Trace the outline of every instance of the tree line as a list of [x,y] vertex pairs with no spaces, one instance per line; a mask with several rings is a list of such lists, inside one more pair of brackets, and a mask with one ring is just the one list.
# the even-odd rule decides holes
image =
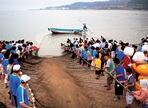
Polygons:
[[148,0],[132,0],[127,4],[130,6],[135,9],[147,9],[148,11]]

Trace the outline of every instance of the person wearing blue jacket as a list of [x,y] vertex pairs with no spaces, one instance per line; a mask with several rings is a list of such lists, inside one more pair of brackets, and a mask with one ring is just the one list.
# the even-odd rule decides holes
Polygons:
[[[18,104],[17,108],[32,108],[29,104],[29,100],[26,88],[27,85],[29,80],[30,80],[30,77],[26,75],[22,75],[20,79],[21,79],[21,83],[18,88],[16,92],[17,100],[17,104]],[[31,101],[33,101],[32,99]]]
[[83,64],[82,65],[88,64],[87,63],[87,50],[88,50],[86,46],[85,46],[81,53],[81,55],[83,59]]
[[9,63],[8,58],[9,60],[10,53],[8,52],[4,54],[4,60],[2,62],[3,67],[4,71],[4,77],[3,75],[4,79],[5,87],[8,88],[8,77],[7,66]]
[[17,106],[17,100],[16,93],[17,89],[21,82],[19,75],[20,69],[20,65],[14,65],[13,68],[13,73],[10,77],[10,81],[11,83],[9,85],[10,90],[13,96],[15,103],[12,104],[15,105],[17,108],[18,104]]

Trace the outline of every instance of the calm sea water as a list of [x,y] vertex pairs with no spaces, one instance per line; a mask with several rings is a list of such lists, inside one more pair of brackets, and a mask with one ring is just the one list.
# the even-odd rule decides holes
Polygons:
[[40,47],[39,55],[44,56],[57,55],[61,55],[60,43],[62,43],[66,42],[67,38],[71,38],[72,39],[75,37],[81,37],[77,35],[52,35],[50,31],[46,30],[51,27],[73,28],[82,28],[82,22],[87,24],[88,30],[88,38],[95,37],[93,38],[98,38],[102,35],[108,39],[123,40],[124,42],[128,42],[134,44],[135,44],[139,43],[141,38],[146,37],[148,36],[148,11],[139,11],[119,10],[48,10],[44,11],[0,11],[0,40],[14,40],[23,39],[33,41],[35,45],[41,46]]

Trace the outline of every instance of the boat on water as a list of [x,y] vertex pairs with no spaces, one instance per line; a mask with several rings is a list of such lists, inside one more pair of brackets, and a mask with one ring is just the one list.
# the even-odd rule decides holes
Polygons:
[[80,34],[84,31],[82,29],[78,29],[64,28],[48,28],[48,30],[49,30],[54,34]]

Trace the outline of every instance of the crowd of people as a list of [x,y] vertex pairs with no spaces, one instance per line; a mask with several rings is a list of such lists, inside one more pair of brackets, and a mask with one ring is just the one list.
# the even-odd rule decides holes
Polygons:
[[[36,52],[38,48],[34,49],[33,42],[31,42],[23,40],[19,40],[17,41],[0,41],[0,75],[1,80],[3,80],[5,84],[5,88],[8,89],[9,89],[9,93],[11,102],[11,104],[17,108],[32,108],[29,106],[29,102],[26,87],[30,78],[29,76],[24,74],[22,75],[21,76],[21,71],[22,61],[26,61],[27,58],[31,56],[35,49]],[[32,100],[31,101],[32,103]]]
[[[96,39],[92,38],[90,39],[86,38],[85,40],[76,38],[72,39],[74,40],[67,39],[66,45],[65,43],[64,45],[64,49],[72,52],[71,58],[77,60],[78,63],[83,66],[87,66],[90,70],[95,70],[95,74],[94,78],[98,81],[101,76],[104,76],[106,72],[107,74],[106,85],[103,86],[106,87],[106,90],[111,90],[112,88],[113,80],[115,80],[114,88],[115,90],[114,97],[114,101],[120,101],[121,95],[123,95],[123,91],[124,87],[127,90],[126,95],[126,100],[127,104],[126,108],[131,108],[132,102],[134,98],[134,97],[142,103],[142,107],[144,108],[148,108],[148,80],[144,79],[140,80],[140,83],[141,89],[136,91],[136,81],[138,81],[138,77],[139,75],[137,71],[132,68],[132,63],[136,62],[140,63],[144,63],[148,64],[148,37],[144,38],[142,38],[140,44],[138,45],[131,45],[120,40],[119,42],[115,40],[108,40],[108,41],[102,36],[101,35],[101,39]],[[28,75],[20,75],[21,65],[22,67],[21,61],[25,61],[32,53],[34,50],[37,51],[37,48],[33,46],[33,44],[34,43],[23,40],[19,40],[15,42],[13,41],[0,41],[0,72],[1,78],[4,82],[5,84],[5,88],[9,89],[9,91],[11,102],[12,105],[18,108],[31,108],[31,106],[29,106],[29,101],[26,89],[26,86],[30,78]],[[136,52],[140,52],[144,55],[140,58],[144,58],[139,62],[135,60],[139,58],[140,57],[134,56],[138,53]],[[33,100],[30,101],[33,102]]]
[[[120,96],[123,95],[123,89],[125,88],[127,91],[126,96],[126,100],[127,104],[126,108],[131,108],[132,102],[134,98],[134,97],[142,103],[142,108],[148,108],[148,79],[144,79],[140,80],[140,85],[142,89],[136,91],[136,81],[138,81],[138,77],[139,75],[137,71],[132,68],[132,63],[137,62],[136,59],[143,58],[139,63],[143,63],[148,64],[148,37],[144,38],[142,38],[140,44],[134,45],[135,44],[132,45],[128,43],[126,43],[120,40],[119,42],[115,40],[111,40],[113,39],[107,41],[102,35],[101,38],[96,40],[93,38],[89,39],[87,38],[84,40],[80,38],[75,38],[71,41],[68,37],[66,44],[61,44],[64,49],[72,52],[71,58],[77,60],[78,63],[83,66],[85,65],[92,70],[95,70],[95,79],[97,80],[101,77],[99,76],[104,76],[104,72],[108,74],[107,77],[107,83],[104,87],[108,88],[107,89],[107,90],[111,90],[112,84],[114,79],[115,79],[115,83],[114,87],[115,91],[114,101],[118,101],[120,100]],[[143,55],[140,57],[141,56],[136,56],[139,51]]]

